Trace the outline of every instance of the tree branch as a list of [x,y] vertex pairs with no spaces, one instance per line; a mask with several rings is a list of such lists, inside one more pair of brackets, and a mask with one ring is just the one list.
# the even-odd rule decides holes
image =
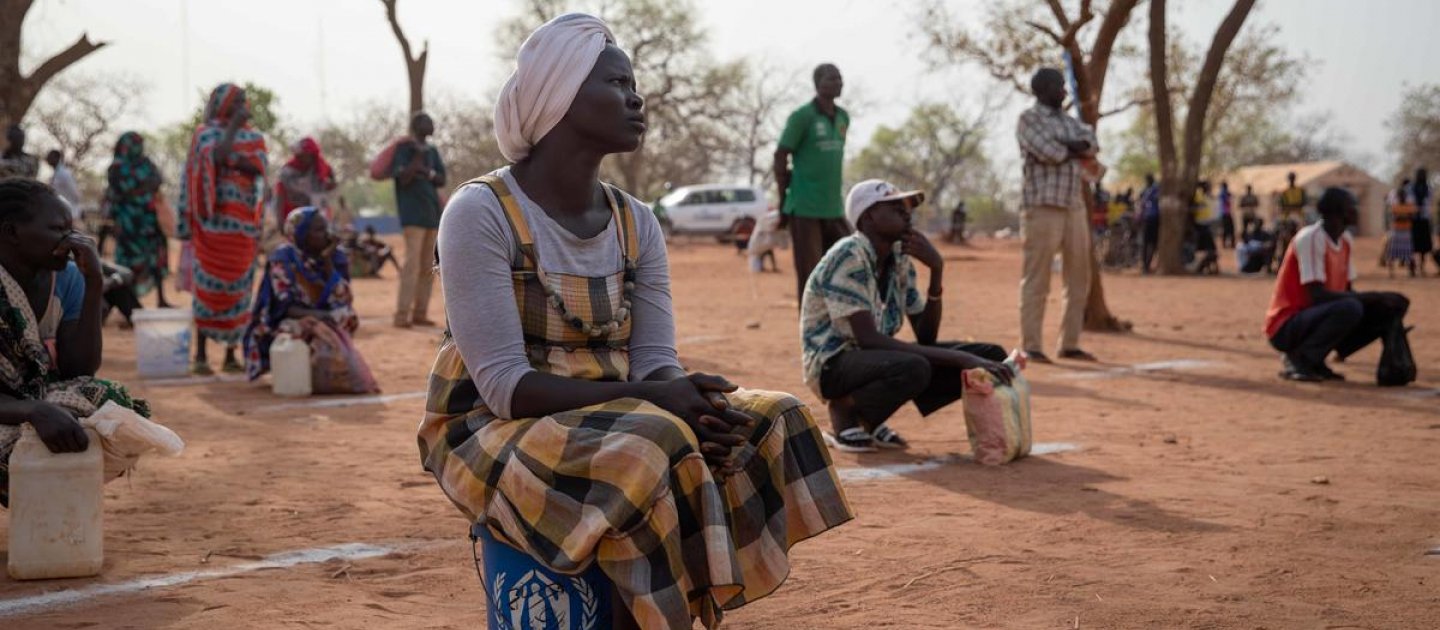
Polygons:
[[106,46],[109,42],[102,42],[94,43],[90,41],[87,34],[82,34],[79,40],[63,51],[51,57],[39,65],[25,80],[36,92],[49,80],[69,66],[79,61],[86,56]]
[[1198,176],[1200,158],[1203,145],[1204,129],[1207,113],[1224,59],[1230,47],[1255,4],[1255,0],[1236,0],[1234,6],[1216,31],[1190,100],[1186,119],[1183,176],[1187,182]]
[[1102,98],[1110,59],[1119,34],[1128,23],[1130,15],[1140,0],[1114,0],[1107,11],[1092,45],[1089,66],[1093,83],[1095,87],[1095,97],[1098,104]]
[[1151,98],[1139,98],[1133,99],[1123,105],[1107,110],[1100,112],[1099,117],[1102,118],[1122,113],[1136,107],[1154,104],[1155,100],[1152,96]]
[[1064,46],[1064,37],[1060,34],[1046,26],[1035,21],[1027,20],[1025,24],[1043,33],[1048,36],[1059,45]]
[[1047,3],[1057,23],[1063,29],[1069,30],[1070,22],[1059,0],[1047,0]]
[[408,64],[413,62],[412,51],[411,45],[398,21],[396,5],[397,0],[380,0],[385,7],[387,19],[402,49],[403,54]]

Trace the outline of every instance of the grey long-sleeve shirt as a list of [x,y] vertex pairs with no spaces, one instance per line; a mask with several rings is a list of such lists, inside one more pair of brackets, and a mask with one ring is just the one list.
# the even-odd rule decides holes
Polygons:
[[[447,319],[456,344],[483,401],[498,417],[511,419],[512,395],[522,377],[532,371],[524,352],[523,334],[511,279],[511,260],[514,238],[499,200],[487,186],[470,185],[462,187],[450,200],[441,218],[438,240]],[[626,196],[628,211],[634,215],[639,252],[632,308],[632,333],[629,346],[631,380],[640,381],[661,367],[680,367],[675,346],[675,333],[665,243],[657,219],[647,206]],[[618,273],[623,269],[623,256],[614,221],[598,235],[583,240],[559,225],[526,195],[506,168],[499,172],[524,212],[533,236],[540,266],[547,272],[596,277]]]

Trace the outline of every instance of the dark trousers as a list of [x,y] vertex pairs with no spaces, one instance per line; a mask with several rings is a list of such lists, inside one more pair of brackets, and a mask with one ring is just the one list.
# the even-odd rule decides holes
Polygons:
[[134,310],[142,308],[133,288],[127,285],[121,285],[110,289],[103,294],[104,306],[104,313],[107,317],[111,309],[118,309],[127,322],[131,321]]
[[1236,227],[1233,215],[1229,214],[1224,214],[1220,219],[1222,230],[1222,246],[1229,249],[1234,249],[1236,246]]
[[788,220],[794,252],[794,257],[797,279],[797,303],[803,300],[805,286],[811,273],[825,253],[838,241],[851,234],[851,227],[844,218],[824,219],[790,216]]
[[1158,217],[1144,218],[1142,229],[1142,269],[1147,272],[1151,269],[1151,266],[1157,250],[1159,233],[1159,221]]
[[[830,358],[823,367],[820,379],[821,393],[826,399],[833,400],[849,396],[853,398],[857,414],[868,431],[887,421],[904,403],[913,401],[922,415],[926,416],[960,399],[963,394],[961,372],[958,368],[933,366],[928,359],[914,353],[886,350],[849,350]],[[966,352],[993,361],[1004,361],[1008,355],[1003,348],[995,344],[942,342],[933,345]]]
[[1298,367],[1305,368],[1321,365],[1332,350],[1343,360],[1381,337],[1389,328],[1403,319],[1409,304],[1408,299],[1398,293],[1368,292],[1308,307],[1291,317],[1269,341],[1274,348],[1287,354]]

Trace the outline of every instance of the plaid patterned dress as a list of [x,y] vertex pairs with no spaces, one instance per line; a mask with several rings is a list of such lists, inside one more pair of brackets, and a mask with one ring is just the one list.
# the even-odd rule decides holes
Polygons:
[[[697,439],[683,421],[654,405],[638,399],[624,399],[538,418],[507,420],[494,416],[480,397],[453,339],[447,334],[431,372],[426,414],[417,432],[422,461],[454,503],[472,522],[485,522],[493,534],[555,570],[575,574],[597,561],[643,629],[688,628],[698,617],[709,629],[718,625],[723,612],[772,593],[788,575],[788,548],[853,518],[811,414],[799,401],[786,394],[743,390],[729,396],[732,405],[760,419],[736,458],[742,472],[722,482],[713,477],[698,449]],[[623,304],[625,283],[632,282],[638,250],[633,216],[617,191],[607,188],[626,261],[622,273],[597,278],[543,273],[523,211],[498,176],[476,179],[496,192],[516,240],[511,269],[529,363],[537,370],[582,380],[626,381],[630,321],[594,338],[567,324],[545,294],[543,281],[561,296],[568,310],[590,322],[607,322]]]

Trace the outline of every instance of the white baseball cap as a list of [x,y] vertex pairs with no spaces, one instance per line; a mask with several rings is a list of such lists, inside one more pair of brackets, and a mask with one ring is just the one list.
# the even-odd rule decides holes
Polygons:
[[863,214],[876,204],[881,202],[897,200],[907,200],[911,208],[923,203],[925,199],[925,193],[919,190],[901,191],[896,187],[888,182],[878,179],[869,179],[861,182],[853,186],[848,195],[845,214],[847,219],[853,228],[858,229],[858,223]]

